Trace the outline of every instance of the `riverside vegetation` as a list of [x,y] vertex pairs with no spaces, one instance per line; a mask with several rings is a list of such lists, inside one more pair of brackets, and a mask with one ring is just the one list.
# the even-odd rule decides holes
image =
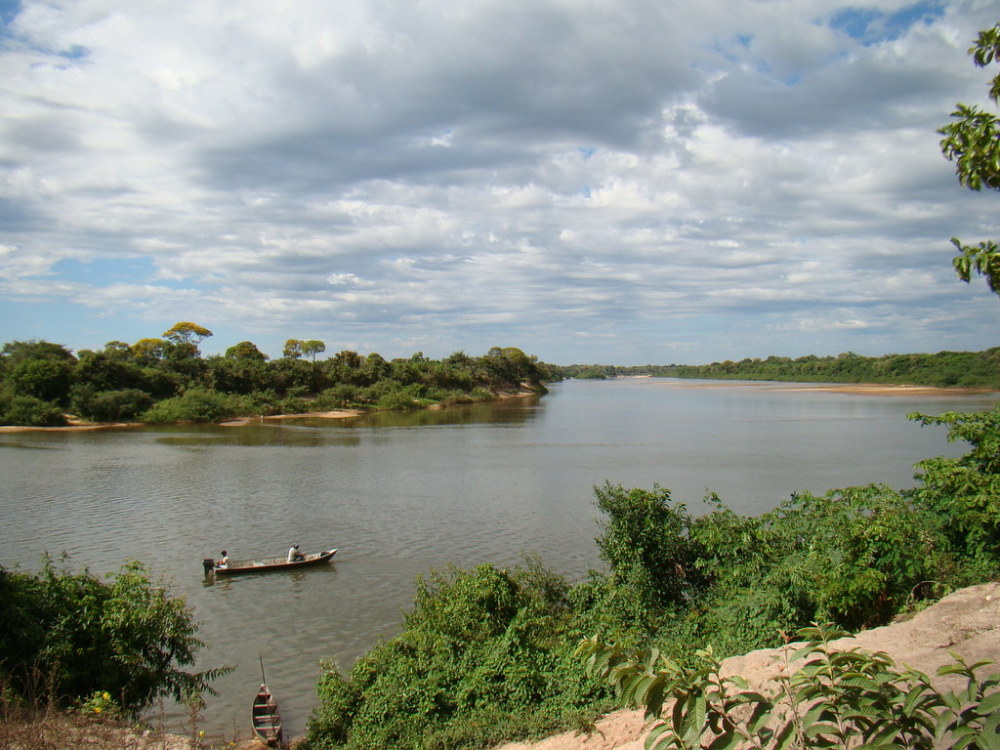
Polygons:
[[876,357],[868,357],[849,352],[823,357],[812,355],[795,358],[772,356],[765,358],[747,358],[737,361],[728,360],[701,365],[649,365],[629,367],[591,364],[577,364],[561,368],[565,377],[600,379],[621,376],[650,376],[683,378],[761,380],[807,383],[854,383],[1000,389],[1000,346],[980,352],[962,352],[944,351],[933,354],[895,354]]
[[543,382],[558,378],[554,369],[514,347],[495,347],[479,358],[457,352],[438,362],[418,353],[408,358],[388,361],[375,352],[364,357],[347,349],[319,362],[315,357],[326,349],[321,341],[288,339],[281,358],[272,360],[248,340],[232,346],[221,356],[202,357],[197,345],[213,332],[192,322],[179,322],[157,339],[143,339],[131,345],[114,340],[98,351],[84,350],[75,355],[61,345],[44,341],[8,342],[0,353],[0,425],[55,426],[67,424],[66,412],[92,422],[210,422],[232,417],[303,413],[316,410],[357,409],[393,410],[488,400],[526,388],[544,392]]

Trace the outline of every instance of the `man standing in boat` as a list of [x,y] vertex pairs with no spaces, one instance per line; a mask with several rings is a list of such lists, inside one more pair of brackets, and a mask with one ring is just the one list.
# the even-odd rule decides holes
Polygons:
[[287,562],[292,563],[304,559],[304,555],[299,551],[299,546],[296,542],[288,551]]

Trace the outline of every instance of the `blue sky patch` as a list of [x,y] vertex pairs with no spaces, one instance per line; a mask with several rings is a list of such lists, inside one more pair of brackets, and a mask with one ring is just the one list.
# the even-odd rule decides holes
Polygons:
[[944,4],[938,0],[922,0],[890,14],[884,13],[878,9],[855,7],[844,9],[834,14],[830,20],[830,27],[843,33],[867,46],[886,41],[892,41],[899,38],[912,26],[920,22],[927,23],[944,15]]
[[103,286],[109,283],[149,283],[158,271],[152,258],[99,258],[88,261],[82,261],[70,258],[60,260],[52,269],[59,276],[75,282],[87,284],[95,283]]

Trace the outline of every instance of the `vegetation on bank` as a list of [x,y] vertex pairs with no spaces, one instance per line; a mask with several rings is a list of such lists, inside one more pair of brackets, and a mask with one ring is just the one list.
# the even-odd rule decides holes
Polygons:
[[980,352],[960,352],[944,351],[934,354],[893,354],[876,357],[867,357],[850,352],[824,357],[809,355],[793,359],[788,357],[746,358],[735,362],[729,360],[701,365],[660,365],[626,366],[579,364],[559,368],[563,377],[598,379],[631,376],[649,376],[687,378],[785,381],[789,382],[858,383],[1000,389],[1000,346]]
[[336,409],[391,410],[488,400],[527,387],[541,391],[544,383],[559,377],[555,369],[514,347],[495,347],[477,358],[458,351],[443,360],[431,360],[419,352],[408,358],[388,361],[375,352],[364,357],[347,349],[321,361],[315,357],[326,349],[322,342],[288,339],[281,358],[272,360],[251,342],[240,342],[220,356],[202,357],[197,345],[212,332],[191,322],[180,322],[156,339],[143,339],[131,345],[116,341],[97,351],[84,350],[75,354],[61,345],[45,341],[9,342],[0,350],[0,425],[55,426],[66,424],[67,412],[86,421],[165,423],[186,421],[209,422],[237,416],[287,414]]
[[227,669],[199,671],[186,671],[205,644],[197,638],[197,627],[183,599],[173,597],[165,586],[153,580],[140,562],[126,563],[118,573],[106,581],[86,571],[76,573],[57,567],[48,559],[39,575],[0,568],[0,679],[5,707],[15,700],[22,705],[55,704],[64,708],[83,708],[88,713],[134,718],[162,695],[181,701],[199,700],[202,693],[211,692],[211,682]]
[[309,743],[314,750],[482,748],[508,738],[545,735],[558,728],[579,727],[608,707],[615,696],[600,674],[589,674],[575,649],[584,637],[625,650],[640,646],[656,649],[683,670],[701,668],[700,650],[711,648],[716,658],[782,644],[782,634],[820,622],[851,630],[885,624],[896,614],[920,607],[950,590],[1000,576],[1000,407],[989,413],[912,417],[922,424],[946,424],[951,439],[968,442],[971,451],[959,458],[931,458],[918,464],[920,485],[901,492],[882,485],[836,489],[822,495],[796,494],[772,512],[754,517],[737,515],[713,495],[696,515],[662,488],[640,489],[609,485],[596,489],[596,503],[604,515],[597,543],[605,568],[574,584],[531,562],[508,571],[485,564],[472,570],[450,570],[418,581],[416,602],[399,635],[373,649],[345,675],[330,664],[318,687],[320,703],[310,722]]

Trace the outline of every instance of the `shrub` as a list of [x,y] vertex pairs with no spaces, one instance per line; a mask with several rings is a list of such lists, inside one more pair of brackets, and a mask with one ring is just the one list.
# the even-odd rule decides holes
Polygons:
[[140,563],[130,562],[109,582],[101,581],[86,571],[77,574],[56,570],[49,560],[40,576],[0,569],[0,598],[5,603],[0,612],[0,652],[6,656],[0,667],[6,685],[27,698],[39,672],[49,675],[53,694],[70,702],[89,700],[97,691],[107,691],[111,700],[129,714],[140,711],[162,694],[181,699],[210,688],[209,683],[226,670],[187,672],[180,668],[194,663],[196,653],[204,644],[195,637],[196,627],[183,600],[171,597],[165,587],[153,583]]
[[34,427],[60,426],[68,424],[61,408],[54,404],[35,397],[21,395],[7,399],[6,403],[0,402],[0,424]]
[[148,423],[159,424],[188,421],[195,422],[212,422],[226,417],[249,413],[250,402],[240,397],[227,395],[204,389],[190,389],[180,396],[160,401],[142,415],[142,420]]
[[960,659],[938,673],[964,675],[967,687],[957,692],[939,693],[925,674],[914,670],[899,671],[892,659],[883,653],[869,654],[857,649],[834,651],[831,641],[849,634],[832,627],[813,627],[800,630],[798,636],[808,642],[790,654],[802,666],[794,673],[787,667],[776,672],[774,689],[751,690],[741,677],[722,678],[719,662],[710,648],[697,653],[700,664],[688,669],[653,652],[627,653],[594,639],[582,640],[577,653],[588,660],[591,671],[608,679],[616,687],[623,703],[644,706],[647,719],[657,720],[645,742],[647,750],[723,749],[749,747],[765,750],[792,748],[799,750],[821,747],[991,748],[1000,744],[1000,673],[980,680],[975,672],[992,662],[967,663]]
[[416,600],[400,635],[376,647],[356,663],[348,680],[330,668],[320,682],[321,704],[310,721],[310,745],[315,748],[377,748],[474,747],[486,736],[498,741],[531,728],[541,733],[557,727],[604,694],[603,689],[581,670],[564,635],[571,619],[565,580],[543,569],[537,561],[531,560],[509,572],[486,564],[469,571],[453,569],[418,579]]
[[136,419],[153,405],[153,398],[144,391],[136,389],[115,390],[93,393],[88,389],[74,389],[72,407],[76,414],[87,419],[102,422],[130,421]]

